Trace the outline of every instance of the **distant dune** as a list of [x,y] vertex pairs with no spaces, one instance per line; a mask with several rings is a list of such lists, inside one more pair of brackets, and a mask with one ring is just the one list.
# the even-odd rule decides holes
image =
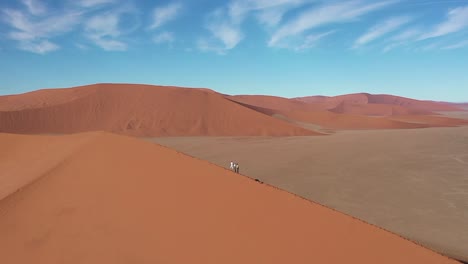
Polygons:
[[268,136],[319,135],[317,133],[271,117],[240,105],[228,100],[216,92],[206,89],[197,89],[140,85],[110,84],[100,84],[73,88],[42,90],[24,94],[0,97],[0,132],[19,133],[70,133],[100,130],[135,136]]
[[460,111],[460,109],[447,103],[430,102],[414,100],[401,97],[386,95],[353,94],[334,97],[316,96],[290,99],[277,97],[252,95],[233,96],[229,98],[257,111],[273,116],[288,120],[292,123],[300,122],[318,126],[329,129],[339,130],[362,129],[397,129],[468,125],[465,120],[450,118],[438,115],[436,111]]
[[329,111],[340,114],[353,114],[357,115],[378,116],[384,116],[407,115],[430,115],[435,113],[425,110],[421,110],[408,108],[403,106],[387,104],[370,103],[366,104],[359,104],[343,101],[333,108],[329,109]]
[[209,89],[205,89],[128,84],[97,84],[64,89],[47,89],[16,95],[0,96],[0,132],[28,134],[56,134],[95,131],[104,131],[126,135],[144,137],[167,136],[293,136],[322,135],[329,130],[372,129],[400,129],[468,125],[467,121],[454,118],[450,119],[439,114],[440,112],[461,111],[460,105],[428,101],[423,101],[388,95],[354,94],[332,97],[316,96],[291,99],[264,95],[225,95]]
[[357,94],[353,94],[343,95],[331,97],[321,96],[299,97],[294,99],[305,102],[318,103],[323,103],[328,105],[328,107],[333,108],[337,106],[342,102],[358,104],[377,104],[399,106],[405,107],[409,109],[415,110],[430,111],[459,111],[460,109],[455,106],[448,103],[441,102],[427,101],[416,100],[408,98],[397,96],[380,94],[382,95],[374,95],[366,93],[359,93]]
[[8,186],[2,193],[0,204],[0,254],[3,263],[207,263],[397,263],[459,263],[389,232],[267,185],[259,183],[209,163],[151,143],[128,137],[99,132],[63,136],[37,136],[0,134],[1,153],[0,160],[0,186]]

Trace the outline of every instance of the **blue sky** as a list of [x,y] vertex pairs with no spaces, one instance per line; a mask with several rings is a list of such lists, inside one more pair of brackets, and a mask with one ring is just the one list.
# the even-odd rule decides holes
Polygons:
[[312,95],[334,95],[357,92],[386,93],[421,99],[452,101],[468,101],[468,0],[451,1],[423,0],[248,0],[213,1],[203,0],[157,1],[90,0],[1,0],[0,8],[0,94],[14,94],[44,88],[68,87],[94,83],[138,83],[210,88],[227,94],[267,94],[288,97]]

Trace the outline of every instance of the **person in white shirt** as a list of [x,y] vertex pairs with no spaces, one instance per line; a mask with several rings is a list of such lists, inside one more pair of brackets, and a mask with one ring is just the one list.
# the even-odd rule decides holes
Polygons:
[[230,163],[230,169],[234,171],[235,167],[234,169],[234,163],[232,160]]

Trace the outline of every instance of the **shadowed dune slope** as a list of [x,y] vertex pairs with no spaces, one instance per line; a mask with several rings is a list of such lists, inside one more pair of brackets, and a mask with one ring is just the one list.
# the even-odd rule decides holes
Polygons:
[[206,89],[152,86],[145,85],[109,84],[100,84],[66,89],[43,90],[19,95],[0,97],[0,132],[15,133],[69,133],[99,130],[134,136],[280,136],[305,135],[317,135],[317,133],[271,117],[242,106],[231,101],[216,92]]
[[[57,149],[50,149],[50,154],[63,159],[45,174],[38,166],[40,178],[0,201],[0,255],[4,263],[236,263],[459,263],[383,230],[288,193],[235,174],[230,171],[160,146],[128,137],[99,132],[66,136],[38,136],[0,135],[1,141],[27,145],[36,146],[49,142],[56,145]],[[1,166],[8,169],[48,159],[47,155],[19,157],[2,156]],[[2,181],[16,181],[25,171],[10,170],[6,176],[2,171]],[[70,152],[70,141],[81,141],[77,150]],[[27,149],[20,146],[22,153]]]

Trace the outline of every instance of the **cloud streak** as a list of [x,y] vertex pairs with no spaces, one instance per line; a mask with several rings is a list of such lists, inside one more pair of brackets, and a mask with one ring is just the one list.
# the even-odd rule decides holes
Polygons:
[[438,37],[457,32],[464,29],[468,27],[468,5],[463,7],[459,7],[453,9],[448,12],[446,21],[443,22],[435,26],[432,31],[422,35],[418,40],[423,40]]
[[363,45],[365,45],[397,29],[411,21],[411,18],[407,16],[400,17],[396,17],[388,19],[385,21],[376,25],[371,28],[363,35],[356,40],[353,48],[357,48]]
[[76,2],[78,3],[77,4],[83,7],[84,7],[88,8],[102,5],[106,4],[110,4],[115,2],[115,0],[80,0]]
[[320,40],[326,37],[335,33],[337,31],[333,30],[331,31],[326,32],[319,34],[313,34],[306,36],[304,41],[303,44],[296,48],[294,49],[297,51],[301,51],[315,47]]
[[369,4],[362,4],[361,2],[353,1],[341,2],[320,6],[322,7],[308,9],[301,13],[296,17],[280,27],[279,29],[274,32],[268,43],[269,46],[276,46],[285,38],[301,34],[305,31],[328,24],[347,22],[352,21],[366,14],[383,8],[391,4],[395,3],[395,1],[385,1]]
[[153,21],[149,28],[151,29],[155,29],[160,27],[165,24],[175,19],[179,14],[182,8],[182,4],[178,3],[172,3],[170,4],[162,7],[158,7],[153,10]]
[[317,0],[235,0],[230,3],[228,7],[228,12],[232,22],[236,24],[240,24],[251,12],[256,12],[258,21],[263,24],[270,26],[276,25],[281,21],[284,14],[288,11],[293,8],[301,5],[308,2],[314,2]]
[[29,12],[33,15],[40,15],[44,14],[47,10],[45,6],[40,2],[37,0],[22,0],[22,2],[27,8]]
[[464,40],[464,41],[459,42],[455,44],[443,47],[442,49],[447,50],[459,49],[460,48],[468,47],[468,40]]
[[[82,14],[81,12],[69,11],[59,15],[50,15],[40,19],[31,17],[32,16],[22,11],[7,9],[2,10],[4,22],[12,28],[13,30],[8,33],[7,37],[19,43],[19,47],[20,49],[41,54],[56,50],[60,47],[56,44],[51,42],[49,39],[72,31],[81,20]],[[38,12],[37,10],[33,11],[27,9],[31,12]]]
[[103,15],[97,15],[93,17],[86,22],[85,29],[87,37],[97,45],[103,49],[107,51],[123,51],[127,49],[127,44],[115,39],[121,35],[121,31],[118,28],[120,12],[110,12]]
[[154,36],[153,38],[153,42],[157,44],[168,43],[170,43],[174,41],[175,39],[174,33],[165,31],[165,32],[160,33]]
[[207,51],[211,50],[221,54],[223,54],[228,50],[235,48],[245,37],[241,27],[246,18],[253,14],[260,24],[269,27],[273,27],[280,23],[285,13],[293,8],[308,2],[313,2],[317,0],[233,0],[226,6],[215,10],[207,16],[207,22],[205,27],[210,31],[212,39],[203,38],[198,40],[198,46],[200,50]]

